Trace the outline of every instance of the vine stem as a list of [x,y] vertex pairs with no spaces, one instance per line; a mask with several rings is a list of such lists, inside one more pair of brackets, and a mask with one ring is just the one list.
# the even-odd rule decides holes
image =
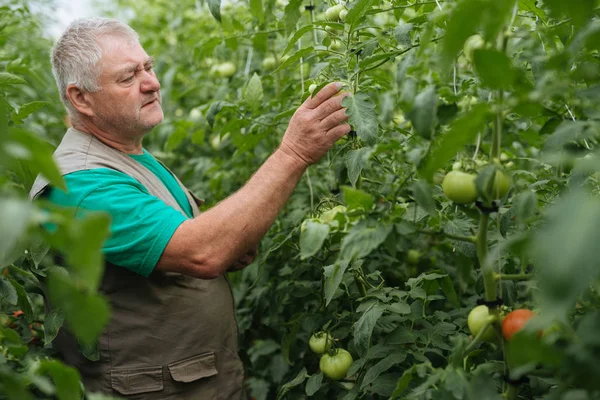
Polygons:
[[495,279],[498,280],[498,279],[503,280],[521,281],[530,280],[534,278],[535,277],[531,274],[523,273],[519,274],[494,274]]
[[508,385],[507,391],[505,394],[505,398],[508,400],[516,400],[518,396],[518,389],[516,386],[512,385]]
[[488,317],[483,326],[470,344],[466,347],[464,353],[462,354],[466,353],[472,349],[477,343],[481,342],[481,339],[487,331],[489,328],[494,329],[493,324],[497,321],[497,317],[493,315],[492,315]]
[[423,234],[434,235],[441,235],[446,237],[450,239],[472,243],[477,243],[477,237],[475,236],[468,236],[449,233],[442,230],[441,231],[437,231],[424,229],[419,229],[418,232]]
[[495,273],[492,266],[486,263],[487,252],[488,248],[487,238],[489,219],[489,214],[482,212],[480,216],[479,229],[477,237],[477,254],[480,266],[483,272],[485,296],[486,301],[496,301],[497,293]]

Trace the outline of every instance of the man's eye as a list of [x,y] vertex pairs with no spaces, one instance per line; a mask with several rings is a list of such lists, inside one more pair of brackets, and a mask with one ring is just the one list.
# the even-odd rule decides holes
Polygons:
[[127,82],[132,82],[134,78],[133,74],[132,76],[129,77],[124,79],[122,82],[129,83]]

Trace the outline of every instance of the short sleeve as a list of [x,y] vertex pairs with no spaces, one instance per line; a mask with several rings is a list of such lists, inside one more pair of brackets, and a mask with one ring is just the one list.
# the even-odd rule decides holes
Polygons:
[[59,205],[77,207],[79,213],[85,213],[86,210],[108,212],[112,219],[109,237],[103,247],[104,258],[109,262],[128,269],[143,276],[149,276],[160,258],[169,241],[177,229],[188,217],[156,197],[149,194],[143,185],[127,175],[110,169],[96,169],[98,170],[79,171],[65,176],[68,192],[53,189],[49,199]]

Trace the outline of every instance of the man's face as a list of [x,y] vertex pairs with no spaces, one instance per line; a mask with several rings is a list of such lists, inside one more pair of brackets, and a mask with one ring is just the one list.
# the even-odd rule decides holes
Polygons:
[[120,134],[131,136],[139,136],[148,132],[163,120],[163,114],[161,106],[160,85],[152,68],[152,59],[146,53],[139,43],[132,45],[122,38],[115,36],[107,36],[100,39],[100,44],[103,50],[99,82],[101,89],[97,92],[89,94],[93,112],[92,122],[99,128],[106,132],[116,132]]

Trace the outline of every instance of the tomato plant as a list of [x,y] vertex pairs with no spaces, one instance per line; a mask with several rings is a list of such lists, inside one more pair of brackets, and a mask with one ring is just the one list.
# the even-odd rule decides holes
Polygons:
[[[599,16],[596,2],[461,0],[451,2],[354,0],[345,3],[271,0],[240,2],[146,2],[119,0],[108,5],[114,15],[128,15],[146,51],[156,57],[155,69],[163,89],[165,121],[145,138],[145,147],[169,166],[187,186],[206,199],[206,209],[237,190],[277,146],[292,113],[308,95],[329,81],[340,81],[353,96],[345,101],[354,133],[339,141],[321,162],[309,168],[280,217],[263,240],[256,263],[229,276],[236,302],[241,356],[247,368],[247,391],[258,400],[274,398],[448,398],[597,398],[600,349],[595,338],[600,326],[597,239],[600,234],[600,159],[597,154],[600,74],[597,33]],[[38,351],[28,324],[43,323],[45,348],[50,349],[56,326],[70,315],[44,315],[37,279],[54,263],[38,244],[62,245],[67,239],[48,240],[35,229],[38,213],[26,207],[25,194],[37,171],[53,172],[48,142],[56,146],[65,130],[64,116],[46,59],[51,43],[42,39],[32,16],[23,10],[3,13],[3,52],[0,88],[9,119],[0,125],[3,219],[1,254],[15,254],[2,259],[3,314],[14,324],[0,344],[13,363],[13,376],[27,391],[34,351],[23,354],[27,345]],[[561,333],[533,341],[528,335],[516,335],[507,343],[478,341],[471,314],[482,301],[488,308],[487,318],[502,315],[500,305],[541,309],[536,322],[542,330],[560,323]],[[354,355],[346,386],[325,378],[309,346],[312,332],[328,329]],[[56,280],[66,292],[85,287],[86,296],[94,296],[94,284],[73,276],[68,282]],[[63,228],[64,237],[79,238],[78,229],[94,232],[97,222]],[[82,315],[105,315],[102,310],[85,310]],[[91,244],[86,254],[97,254],[98,244]],[[16,309],[25,313],[12,321]],[[101,324],[89,319],[96,330]]]

